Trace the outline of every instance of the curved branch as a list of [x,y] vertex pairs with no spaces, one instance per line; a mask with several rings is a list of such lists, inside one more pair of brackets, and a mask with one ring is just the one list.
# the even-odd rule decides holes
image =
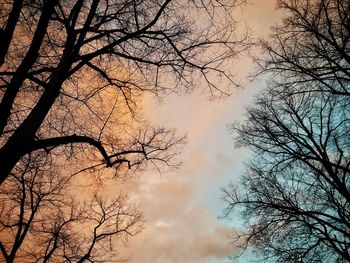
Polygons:
[[77,143],[86,143],[94,147],[99,150],[99,151],[103,157],[106,163],[107,167],[111,167],[112,165],[110,161],[110,158],[107,153],[101,142],[94,139],[88,136],[85,136],[73,134],[73,135],[64,136],[60,137],[56,137],[44,139],[39,140],[34,142],[30,148],[31,151],[48,148],[53,148],[64,145],[68,144]]

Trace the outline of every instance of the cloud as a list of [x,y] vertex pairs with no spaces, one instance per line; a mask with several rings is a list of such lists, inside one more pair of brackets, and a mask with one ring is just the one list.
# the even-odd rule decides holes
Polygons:
[[209,233],[197,235],[194,239],[193,245],[193,249],[197,254],[199,259],[203,258],[212,257],[220,258],[221,259],[234,254],[234,253],[239,252],[232,245],[228,243],[228,235],[234,230],[227,227],[220,226],[215,229]]
[[[197,263],[201,262],[212,263],[220,262],[232,255],[237,254],[238,250],[234,248],[229,237],[234,229],[224,225],[228,222],[217,221],[217,216],[222,210],[219,199],[221,194],[220,187],[224,185],[231,176],[235,166],[239,163],[240,158],[228,155],[220,151],[223,142],[217,143],[217,147],[207,151],[200,150],[191,142],[188,148],[183,155],[184,164],[181,168],[171,173],[155,174],[150,172],[139,175],[133,182],[127,182],[123,185],[111,185],[108,192],[112,194],[122,190],[128,193],[133,203],[139,203],[145,215],[146,222],[144,231],[130,240],[129,247],[121,252],[126,257],[131,256],[129,263]],[[198,143],[209,145],[210,134],[203,134],[202,138]]]
[[215,170],[218,174],[216,179],[219,179],[220,171],[230,165],[229,159],[220,155],[209,158],[207,154],[193,151],[187,154],[185,164],[175,173],[158,176],[151,174],[145,174],[136,182],[137,186],[133,186],[131,196],[134,202],[139,202],[145,214],[147,223],[144,231],[130,240],[130,248],[125,252],[131,254],[130,263],[184,263],[217,262],[238,252],[230,243],[231,239],[227,236],[232,233],[233,229],[223,225],[223,222],[218,221],[216,211],[211,210],[207,205],[207,198],[214,198],[217,203],[218,196],[212,196],[212,191],[217,191],[218,187],[213,185],[213,189],[207,188],[208,192],[203,193],[203,183],[214,185],[214,180],[208,178]]
[[136,238],[131,242],[132,252],[132,257],[129,263],[135,263],[139,262],[148,263],[177,263],[181,262],[186,263],[207,262],[211,259],[223,259],[236,253],[237,250],[229,244],[228,234],[234,230],[227,227],[213,224],[214,219],[211,214],[204,210],[197,210],[189,211],[188,216],[184,215],[183,220],[177,220],[171,224],[167,222],[159,222],[148,227],[143,234]]

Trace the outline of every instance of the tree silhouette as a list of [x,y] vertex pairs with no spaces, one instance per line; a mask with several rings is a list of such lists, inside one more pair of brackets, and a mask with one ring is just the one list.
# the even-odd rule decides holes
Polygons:
[[226,216],[239,211],[246,227],[238,236],[245,240],[243,247],[251,249],[265,260],[275,262],[348,262],[350,258],[350,236],[348,231],[350,224],[350,142],[349,137],[350,127],[348,78],[349,70],[347,56],[349,49],[349,38],[350,4],[343,1],[331,0],[299,1],[287,0],[279,2],[281,7],[288,12],[281,25],[276,27],[271,41],[261,43],[266,56],[258,60],[261,66],[261,71],[271,77],[266,91],[257,98],[255,104],[247,109],[247,120],[240,124],[234,124],[232,128],[237,134],[236,141],[238,146],[246,146],[252,150],[253,155],[242,178],[240,186],[232,183],[224,189],[224,199],[227,205],[225,212]]
[[142,171],[147,165],[176,167],[179,163],[176,157],[180,154],[185,138],[176,135],[175,130],[152,126],[142,115],[142,95],[148,93],[160,98],[171,93],[189,92],[200,87],[212,97],[227,96],[236,85],[232,79],[229,62],[246,47],[242,44],[246,37],[237,38],[235,34],[235,22],[231,10],[245,0],[221,1],[213,0],[51,0],[5,0],[0,2],[0,195],[0,259],[9,262],[113,262],[126,260],[124,256],[119,254],[118,246],[142,229],[143,219],[136,207],[131,206],[124,194],[118,194],[112,199],[105,197],[102,190],[92,189],[97,193],[81,201],[74,182],[82,176],[88,177],[92,175],[95,183],[110,178],[124,178],[131,172]]
[[[207,88],[210,94],[224,96],[230,91],[222,83],[233,83],[227,64],[242,47],[234,35],[234,23],[229,11],[241,1],[201,1],[151,0],[147,1],[127,0],[23,1],[2,1],[1,6],[1,42],[0,61],[1,65],[0,78],[1,83],[0,120],[1,150],[0,183],[4,181],[21,158],[27,154],[41,150],[48,152],[55,148],[86,151],[88,146],[94,149],[108,168],[126,162],[130,167],[141,160],[168,161],[169,152],[177,152],[176,145],[181,142],[181,138],[175,138],[169,130],[148,128],[136,139],[126,124],[126,114],[135,121],[139,120],[136,107],[140,102],[140,94],[148,91],[158,95],[192,89],[200,85]],[[127,140],[138,142],[128,145]],[[216,84],[218,80],[222,81],[220,87]],[[141,122],[139,127],[149,126]],[[125,133],[132,135],[126,139]]]
[[265,55],[264,57],[256,58],[256,61],[260,67],[260,73],[268,72],[275,76],[273,85],[280,86],[284,86],[290,90],[295,85],[296,92],[307,91],[318,91],[347,96],[350,94],[348,84],[350,79],[349,70],[350,59],[349,54],[349,7],[348,3],[340,0],[329,0],[291,1],[279,0],[278,4],[280,8],[288,13],[283,22],[283,26],[278,26],[273,29],[272,37],[274,41],[262,41],[261,45]]
[[242,180],[242,187],[232,184],[225,189],[225,199],[228,206],[226,212],[228,214],[237,207],[243,207],[242,218],[246,221],[247,231],[243,236],[247,238],[246,242],[250,243],[257,249],[257,253],[280,262],[339,262],[350,259],[349,254],[350,237],[349,232],[350,199],[349,176],[350,170],[349,141],[348,137],[350,120],[349,112],[341,100],[322,94],[318,95],[312,94],[286,95],[282,90],[278,93],[273,91],[258,99],[256,106],[248,109],[247,121],[240,126],[234,126],[235,131],[238,132],[237,142],[242,146],[248,146],[254,151],[254,155]]
[[77,201],[74,192],[72,184],[72,176],[63,176],[58,172],[59,166],[54,164],[42,154],[31,155],[21,159],[21,165],[16,165],[16,173],[12,175],[5,181],[0,194],[1,203],[0,210],[0,258],[6,262],[110,262],[123,261],[125,256],[120,255],[119,245],[127,243],[129,237],[133,236],[142,230],[143,218],[137,207],[130,205],[125,195],[121,194],[113,198],[106,198],[97,193],[87,197],[82,201]]

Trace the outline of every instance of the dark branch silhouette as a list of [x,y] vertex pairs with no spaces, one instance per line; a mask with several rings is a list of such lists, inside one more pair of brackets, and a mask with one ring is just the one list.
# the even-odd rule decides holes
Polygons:
[[244,242],[243,248],[254,252],[259,260],[271,262],[350,262],[350,235],[348,230],[350,226],[350,165],[349,64],[349,39],[350,3],[337,0],[283,0],[278,2],[282,9],[286,11],[286,16],[280,25],[275,27],[272,39],[261,43],[266,55],[256,60],[261,65],[261,72],[270,78],[267,89],[256,99],[255,104],[247,109],[247,119],[243,123],[233,125],[232,130],[236,135],[237,147],[247,147],[252,150],[253,156],[247,165],[239,186],[232,183],[224,189],[224,199],[227,205],[224,216],[230,216],[238,210],[246,226],[238,235]]
[[[109,152],[110,147],[104,142],[110,136],[113,122],[118,122],[120,109],[126,106],[135,121],[139,97],[148,90],[157,96],[184,89],[189,90],[199,86],[207,87],[210,94],[214,96],[226,96],[229,92],[229,85],[224,86],[215,84],[220,82],[235,85],[226,65],[237,53],[244,49],[243,40],[234,38],[235,23],[230,14],[230,10],[243,1],[177,1],[173,0],[155,1],[105,0],[45,1],[38,2],[6,1],[2,4],[5,10],[1,20],[2,33],[5,40],[2,44],[0,58],[3,62],[0,71],[0,133],[1,137],[0,160],[0,182],[2,183],[23,156],[39,149],[45,148],[73,146],[78,143],[86,143],[95,147],[101,154],[107,167],[120,163],[109,159],[115,152]],[[209,20],[196,21],[190,17],[196,12],[202,17]],[[158,149],[164,148],[161,143],[167,143],[159,141]],[[112,97],[116,100],[113,107],[110,101]]]
[[126,195],[120,193],[113,198],[106,198],[97,193],[86,197],[82,201],[77,201],[71,184],[72,176],[62,176],[57,169],[43,153],[31,156],[27,160],[22,159],[21,170],[16,170],[16,175],[12,175],[4,183],[5,188],[0,192],[1,203],[0,210],[0,245],[1,257],[7,263],[19,260],[23,262],[103,262],[110,261],[117,262],[125,260],[120,254],[120,247],[126,245],[129,238],[139,233],[143,226],[143,217],[136,207],[130,205]]
[[165,167],[176,167],[181,163],[178,159],[185,141],[185,136],[177,136],[174,130],[160,127],[153,128],[144,118],[142,110],[142,99],[148,94],[160,99],[169,94],[187,92],[200,88],[211,97],[227,97],[237,85],[233,80],[230,63],[245,47],[245,35],[239,40],[235,34],[236,23],[231,15],[234,8],[245,0],[74,0],[42,0],[36,1],[6,0],[0,2],[0,223],[0,257],[6,262],[108,262],[125,261],[119,250],[119,246],[142,229],[142,217],[135,207],[129,205],[126,196],[122,194],[114,199],[106,199],[101,189],[97,194],[85,200],[86,204],[77,197],[74,181],[79,179],[85,183],[92,177],[98,182],[110,179],[125,179],[132,173],[136,173],[149,166],[159,169]]
[[260,65],[261,69],[260,73],[267,72],[271,73],[275,76],[274,81],[276,86],[284,86],[290,89],[295,86],[295,92],[309,92],[315,91],[328,92],[336,95],[345,96],[349,96],[350,67],[349,44],[349,38],[350,34],[349,25],[349,8],[348,3],[340,0],[324,1],[286,1],[282,0],[278,2],[280,8],[288,12],[282,26],[276,27],[273,31],[273,37],[274,41],[261,41],[262,48],[266,56],[264,57],[256,58],[256,62]]

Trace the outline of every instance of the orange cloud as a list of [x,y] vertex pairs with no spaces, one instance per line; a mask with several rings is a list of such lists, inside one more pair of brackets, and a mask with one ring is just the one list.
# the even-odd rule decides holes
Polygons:
[[[129,263],[179,263],[214,262],[232,255],[237,254],[238,250],[233,247],[228,236],[234,231],[217,220],[217,214],[206,207],[206,201],[200,196],[202,182],[208,180],[208,175],[203,172],[210,173],[215,170],[219,173],[216,178],[220,179],[220,169],[225,168],[232,163],[221,155],[211,159],[205,154],[195,151],[185,154],[186,161],[180,169],[170,174],[165,174],[160,177],[153,174],[144,174],[135,182],[131,196],[134,202],[140,202],[147,221],[145,230],[130,241],[130,248],[125,251],[125,255],[131,255]],[[215,187],[214,191],[219,189]]]
[[239,252],[229,242],[228,236],[233,230],[227,227],[221,226],[215,226],[213,215],[202,210],[200,211],[189,211],[188,216],[195,220],[175,220],[171,223],[159,222],[147,228],[144,233],[131,242],[132,252],[132,257],[129,263],[135,263],[139,262],[148,263],[171,263],[188,262],[186,263],[204,262],[204,260],[225,258]]
[[[225,185],[228,181],[238,175],[247,153],[233,149],[232,137],[227,133],[226,125],[242,117],[243,111],[243,106],[252,100],[253,96],[263,84],[254,82],[247,88],[236,93],[231,100],[216,102],[209,102],[195,94],[185,97],[176,96],[167,98],[162,105],[155,105],[154,101],[149,98],[145,99],[146,116],[159,125],[177,128],[180,133],[188,133],[189,142],[182,156],[183,166],[174,173],[163,173],[160,177],[154,174],[142,175],[133,185],[131,197],[134,201],[139,202],[145,213],[147,223],[143,233],[131,240],[130,247],[125,253],[132,256],[129,263],[186,263],[221,262],[227,257],[239,253],[239,249],[234,247],[229,236],[235,230],[216,219],[220,209],[219,199],[221,194],[220,187]],[[252,5],[246,8],[242,14],[248,24],[257,34],[266,35],[270,27],[281,15],[275,11],[275,0],[254,0]],[[251,62],[242,59],[237,70],[245,76],[252,68]]]

